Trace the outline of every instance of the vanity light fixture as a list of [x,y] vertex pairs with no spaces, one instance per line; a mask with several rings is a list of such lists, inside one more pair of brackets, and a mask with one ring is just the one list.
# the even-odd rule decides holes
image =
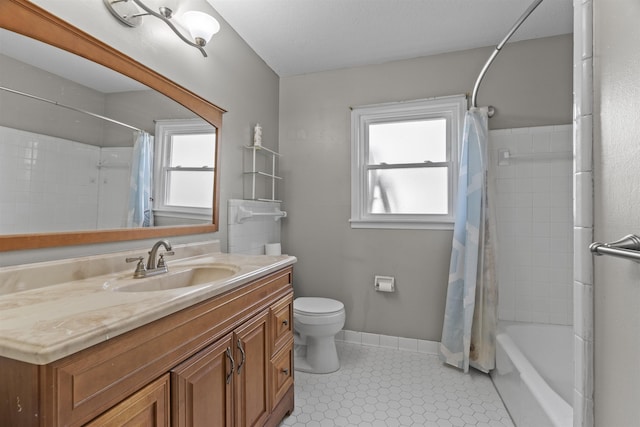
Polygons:
[[185,12],[181,15],[179,25],[188,30],[191,38],[184,35],[174,23],[177,20],[172,20],[174,14],[172,9],[168,7],[162,6],[156,11],[146,5],[140,0],[103,0],[105,5],[109,10],[119,21],[128,26],[133,27],[137,27],[142,24],[142,16],[153,16],[161,20],[170,27],[173,32],[182,40],[189,45],[194,47],[200,50],[204,57],[208,57],[204,47],[210,40],[220,29],[220,25],[216,19],[206,13],[194,10]]

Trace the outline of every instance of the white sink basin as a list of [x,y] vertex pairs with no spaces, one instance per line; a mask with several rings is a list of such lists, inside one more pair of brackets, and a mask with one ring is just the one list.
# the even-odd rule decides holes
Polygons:
[[211,283],[231,276],[239,271],[239,267],[231,264],[214,264],[206,266],[200,266],[174,272],[170,271],[166,273],[146,278],[135,279],[130,276],[116,278],[109,281],[104,284],[104,288],[120,292],[147,292],[160,291],[193,286]]

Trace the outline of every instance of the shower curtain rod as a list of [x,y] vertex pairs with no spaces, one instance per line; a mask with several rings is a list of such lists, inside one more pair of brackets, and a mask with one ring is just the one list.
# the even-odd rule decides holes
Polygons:
[[[503,47],[520,26],[538,6],[543,0],[534,0],[532,4],[527,9],[516,22],[503,39],[496,47],[479,74],[474,86],[471,103],[472,107],[477,107],[477,94],[480,84],[489,68],[492,63],[500,52]],[[494,107],[489,106],[489,117],[493,116],[495,111]]]
[[81,113],[100,119],[125,127],[135,131],[143,132],[140,129],[122,122],[88,111],[54,101],[27,93],[1,86],[0,85],[0,90],[23,96],[51,104],[57,106]]

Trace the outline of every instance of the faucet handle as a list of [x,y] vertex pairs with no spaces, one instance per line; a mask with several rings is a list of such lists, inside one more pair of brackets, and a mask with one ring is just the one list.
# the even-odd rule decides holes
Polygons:
[[138,257],[129,257],[124,260],[128,263],[134,262],[138,261],[137,262],[136,268],[134,272],[134,277],[139,277],[143,276],[145,271],[146,271],[144,263],[144,257],[140,256]]
[[166,268],[166,263],[164,259],[164,255],[166,255],[170,256],[175,254],[175,252],[173,251],[167,251],[163,253],[162,252],[159,256],[159,259],[157,264],[157,268]]

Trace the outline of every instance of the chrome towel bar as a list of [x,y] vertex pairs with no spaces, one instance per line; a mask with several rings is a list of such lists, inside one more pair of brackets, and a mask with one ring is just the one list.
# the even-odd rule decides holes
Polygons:
[[255,212],[248,210],[244,207],[240,206],[237,213],[237,222],[241,223],[247,219],[254,217],[265,216],[273,216],[276,221],[282,218],[287,217],[287,211],[275,210],[272,212]]
[[606,255],[630,259],[637,262],[640,262],[640,237],[636,235],[630,234],[616,241],[608,243],[593,242],[589,247],[592,253],[599,256]]

